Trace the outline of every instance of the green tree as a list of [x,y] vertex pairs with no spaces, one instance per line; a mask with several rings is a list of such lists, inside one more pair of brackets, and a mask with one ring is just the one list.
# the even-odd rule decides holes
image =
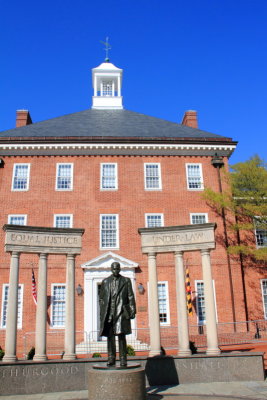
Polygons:
[[[250,256],[259,261],[267,261],[267,164],[256,155],[247,161],[238,163],[231,166],[230,172],[222,171],[221,176],[224,183],[222,192],[216,192],[209,188],[205,189],[204,193],[204,197],[209,205],[220,215],[225,219],[228,231],[232,231],[231,240],[227,241],[227,249],[230,254],[240,254],[244,256]],[[256,229],[256,246],[251,234]]]

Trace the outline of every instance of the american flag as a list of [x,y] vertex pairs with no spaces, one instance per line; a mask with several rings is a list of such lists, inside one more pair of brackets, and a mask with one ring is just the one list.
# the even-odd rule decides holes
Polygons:
[[35,305],[37,305],[37,298],[36,283],[34,274],[34,270],[32,268],[32,294]]

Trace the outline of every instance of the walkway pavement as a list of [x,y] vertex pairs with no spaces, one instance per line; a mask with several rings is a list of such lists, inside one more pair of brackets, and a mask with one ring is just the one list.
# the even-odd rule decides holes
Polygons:
[[[148,400],[215,400],[260,399],[267,400],[267,381],[262,382],[237,382],[215,383],[184,384],[173,386],[168,386],[150,387],[148,390]],[[39,394],[21,395],[2,396],[3,399],[10,400],[88,400],[88,394],[86,390],[81,391],[63,392]]]

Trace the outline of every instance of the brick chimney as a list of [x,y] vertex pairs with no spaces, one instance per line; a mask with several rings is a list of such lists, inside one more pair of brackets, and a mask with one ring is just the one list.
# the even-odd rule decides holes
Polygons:
[[16,113],[16,128],[27,125],[32,124],[32,120],[30,114],[28,110],[17,110]]
[[193,110],[189,110],[185,112],[182,122],[182,125],[185,125],[194,128],[198,128],[197,113],[197,112]]

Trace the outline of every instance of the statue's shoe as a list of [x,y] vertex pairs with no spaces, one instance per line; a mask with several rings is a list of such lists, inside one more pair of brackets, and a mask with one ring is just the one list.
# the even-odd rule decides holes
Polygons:
[[115,364],[116,360],[113,358],[109,358],[107,364],[108,367],[116,365]]
[[127,360],[125,358],[121,358],[123,359],[120,359],[120,366],[122,367],[126,367],[127,365]]

